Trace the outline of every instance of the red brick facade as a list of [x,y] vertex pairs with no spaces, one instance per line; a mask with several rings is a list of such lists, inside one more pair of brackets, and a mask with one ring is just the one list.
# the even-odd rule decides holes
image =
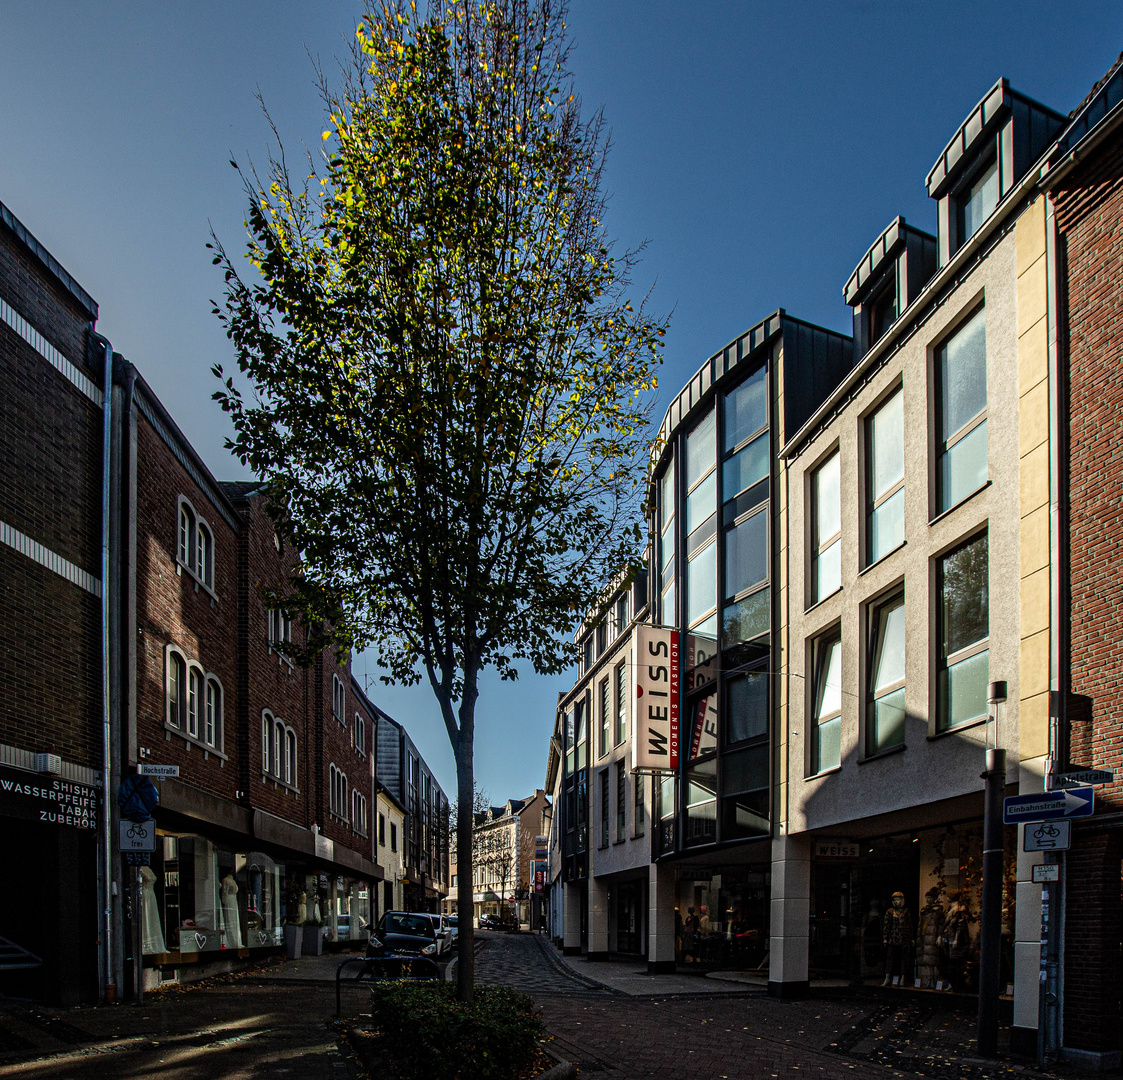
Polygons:
[[1077,765],[1113,768],[1120,780],[1096,790],[1096,817],[1076,827],[1068,861],[1065,936],[1065,1046],[1107,1052],[1121,1049],[1121,979],[1123,832],[1107,826],[1102,817],[1123,811],[1123,640],[1118,619],[1123,586],[1123,292],[1123,137],[1116,131],[1055,188],[1062,313],[1067,323],[1068,520],[1070,689],[1068,704],[1071,761]]

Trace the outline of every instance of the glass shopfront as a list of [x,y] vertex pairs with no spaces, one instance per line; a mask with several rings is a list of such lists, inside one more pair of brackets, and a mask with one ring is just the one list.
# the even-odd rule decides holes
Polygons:
[[178,953],[182,959],[228,950],[266,948],[284,945],[284,926],[321,926],[326,943],[365,942],[371,921],[370,884],[362,879],[311,872],[302,867],[278,862],[261,851],[233,852],[220,847],[204,836],[158,831],[157,845],[149,867],[141,867],[141,933],[143,955]]
[[710,967],[752,971],[766,964],[769,938],[770,892],[770,868],[768,863],[714,867],[681,866],[677,870],[675,923],[676,931],[676,961],[685,964],[704,964]]
[[[857,842],[835,838],[814,841],[812,851],[810,943],[811,977],[834,977],[926,989],[977,992],[982,856],[982,822],[971,822]],[[1013,982],[1013,940],[1016,875],[1016,828],[1005,829],[1001,985],[1004,990]]]

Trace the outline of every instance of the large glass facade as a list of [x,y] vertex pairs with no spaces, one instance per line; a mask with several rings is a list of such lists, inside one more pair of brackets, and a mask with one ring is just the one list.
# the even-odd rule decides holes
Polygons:
[[716,394],[708,410],[689,429],[675,437],[674,453],[656,480],[660,622],[679,628],[684,642],[681,717],[681,772],[677,781],[664,777],[656,790],[657,854],[768,835],[769,827],[769,659],[772,621],[770,500],[773,445],[769,429],[769,365],[763,362],[732,388]]

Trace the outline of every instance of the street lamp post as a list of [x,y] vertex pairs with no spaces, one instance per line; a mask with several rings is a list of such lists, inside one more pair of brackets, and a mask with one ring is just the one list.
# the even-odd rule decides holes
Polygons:
[[[980,776],[985,781],[984,798],[983,859],[982,897],[980,919],[980,951],[977,1044],[979,1054],[990,1058],[997,1055],[998,1011],[1003,880],[1003,801],[1005,792],[1006,750],[990,746],[989,723],[984,773]],[[989,685],[988,704],[994,709],[995,745],[998,741],[998,706],[1007,696],[1005,682],[994,682]]]

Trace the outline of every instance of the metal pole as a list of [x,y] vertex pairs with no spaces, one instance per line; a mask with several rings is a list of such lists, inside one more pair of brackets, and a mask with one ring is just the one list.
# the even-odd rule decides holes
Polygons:
[[142,924],[143,916],[142,904],[143,900],[143,889],[141,871],[141,867],[137,865],[134,869],[133,936],[133,962],[134,984],[134,999],[136,1004],[141,1004],[144,996],[143,981],[143,928]]
[[982,1056],[992,1057],[997,1055],[998,1011],[1003,873],[1003,828],[1002,817],[1007,755],[1000,749],[987,749],[986,754],[986,771],[981,775],[985,782],[982,899],[980,922],[980,953],[977,1048]]

